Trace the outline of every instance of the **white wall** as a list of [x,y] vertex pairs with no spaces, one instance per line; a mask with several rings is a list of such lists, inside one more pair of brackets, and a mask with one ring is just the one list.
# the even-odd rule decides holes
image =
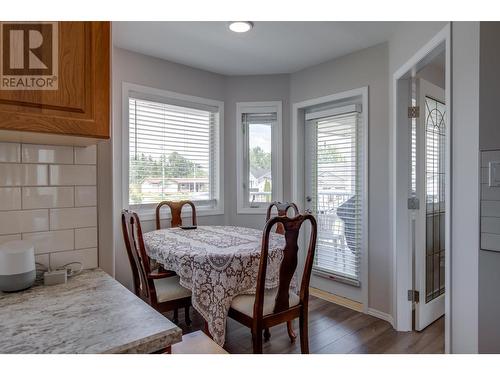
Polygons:
[[[404,64],[437,33],[445,26],[445,22],[405,22],[398,30],[398,32],[393,34],[389,41],[389,50],[388,97],[389,101],[388,112],[389,120],[392,129],[394,122],[392,107],[394,98],[393,85],[393,78],[396,71]],[[390,284],[390,288],[391,292],[390,311],[396,321],[397,308],[392,293],[395,293],[396,285],[394,285],[394,280],[392,276],[394,272],[393,263],[394,260],[392,254],[389,257],[389,271],[391,275]],[[393,190],[395,182],[391,179],[389,187],[389,196],[392,198],[396,192]],[[389,136],[389,144],[390,150],[394,149],[394,145],[393,132]],[[388,160],[389,167],[392,168],[395,161],[390,157]],[[394,238],[394,234],[391,227],[389,230],[390,239]],[[396,219],[391,216],[391,221]],[[390,247],[395,245],[391,242]]]
[[241,130],[236,128],[236,103],[248,101],[282,101],[283,161],[283,197],[285,201],[291,199],[290,182],[289,141],[290,137],[289,80],[289,74],[279,75],[239,76],[226,76],[225,97],[225,196],[225,210],[226,222],[232,225],[252,227],[262,229],[265,223],[265,214],[237,214],[237,191],[236,170],[237,152],[242,150],[236,150],[236,131]]
[[388,112],[389,104],[387,99],[388,85],[388,51],[387,44],[382,44],[291,74],[290,82],[290,103],[294,103],[365,86],[369,86],[369,226],[368,252],[369,266],[369,307],[385,313],[391,313],[390,294],[390,267],[391,251],[389,239],[389,175],[388,171],[389,159],[389,131]]
[[[453,22],[452,27],[452,107],[452,144],[453,148],[452,185],[452,240],[453,252],[451,256],[451,346],[450,351],[454,353],[475,353],[478,349],[478,284],[479,192],[478,184],[479,166],[479,22]],[[404,24],[405,28],[394,34],[389,43],[389,77],[391,81],[395,71],[438,32],[446,25],[442,22],[413,22]],[[389,87],[389,98],[392,103],[392,83]]]
[[[132,289],[132,276],[122,237],[120,212],[123,206],[121,181],[122,181],[121,161],[122,139],[122,130],[124,126],[122,120],[122,82],[128,82],[190,95],[219,100],[225,100],[225,77],[217,74],[211,73],[117,48],[113,48],[112,70],[113,98],[113,119],[112,146],[98,150],[103,158],[107,157],[113,160],[112,164],[113,185],[107,187],[113,191],[113,217],[115,265],[115,278],[130,289]],[[199,223],[224,224],[224,215],[199,217]],[[154,221],[142,222],[144,231],[154,230]]]

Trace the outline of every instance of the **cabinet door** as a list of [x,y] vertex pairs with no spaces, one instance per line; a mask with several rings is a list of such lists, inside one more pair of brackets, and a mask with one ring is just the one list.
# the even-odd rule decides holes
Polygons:
[[47,133],[109,139],[110,78],[110,22],[57,22],[57,67],[57,90],[0,90],[0,129],[41,133]]

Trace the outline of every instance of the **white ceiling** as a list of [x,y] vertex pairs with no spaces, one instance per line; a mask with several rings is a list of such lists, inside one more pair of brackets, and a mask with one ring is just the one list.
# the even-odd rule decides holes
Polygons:
[[227,22],[113,22],[113,41],[115,46],[152,56],[225,75],[243,75],[289,73],[387,41],[392,33],[401,25],[394,22],[254,22],[254,27],[250,32],[239,34],[229,31]]

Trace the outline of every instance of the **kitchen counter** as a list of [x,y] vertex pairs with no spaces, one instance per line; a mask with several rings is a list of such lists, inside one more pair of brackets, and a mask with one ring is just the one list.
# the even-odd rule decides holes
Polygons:
[[149,353],[161,351],[182,340],[182,330],[175,325],[103,271],[99,269],[85,271],[69,279],[66,284],[51,286],[35,286],[25,291],[14,293],[0,293],[0,353]]

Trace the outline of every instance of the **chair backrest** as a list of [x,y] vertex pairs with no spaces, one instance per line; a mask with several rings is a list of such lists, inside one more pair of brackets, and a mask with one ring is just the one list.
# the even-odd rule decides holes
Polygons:
[[146,252],[144,243],[140,221],[138,215],[132,211],[123,209],[122,212],[122,229],[127,252],[132,270],[134,282],[134,290],[136,295],[150,304],[156,303],[156,293],[153,281],[147,277],[151,273],[150,264],[150,259]]
[[[286,202],[285,203],[279,202],[273,202],[268,206],[267,211],[266,218],[266,222],[270,220],[273,207],[276,207],[277,211],[277,216],[287,216],[288,210],[293,207],[294,213],[295,215],[299,215],[299,211],[297,206],[295,203],[291,202],[292,203]],[[276,233],[282,234],[286,233],[285,232],[283,225],[284,224],[278,223],[276,229]]]
[[192,225],[195,226],[197,225],[197,221],[196,212],[195,206],[193,202],[188,200],[184,200],[182,201],[163,201],[158,204],[156,208],[156,229],[161,229],[160,218],[160,211],[161,207],[166,205],[170,208],[171,216],[171,227],[178,227],[182,226],[182,219],[181,215],[183,206],[187,205],[191,206],[192,212]]
[[291,218],[284,216],[277,216],[269,220],[264,227],[262,242],[262,248],[257,281],[256,296],[254,306],[254,318],[261,318],[263,313],[264,294],[269,246],[269,239],[270,233],[274,225],[280,223],[283,225],[286,244],[283,250],[283,258],[280,266],[278,292],[275,300],[274,313],[278,313],[289,309],[289,293],[291,281],[296,270],[298,262],[298,239],[302,225],[305,221],[309,221],[311,225],[309,243],[304,268],[300,289],[300,303],[307,305],[309,293],[309,286],[313,263],[316,246],[317,230],[317,223],[315,218],[310,214],[303,214]]

